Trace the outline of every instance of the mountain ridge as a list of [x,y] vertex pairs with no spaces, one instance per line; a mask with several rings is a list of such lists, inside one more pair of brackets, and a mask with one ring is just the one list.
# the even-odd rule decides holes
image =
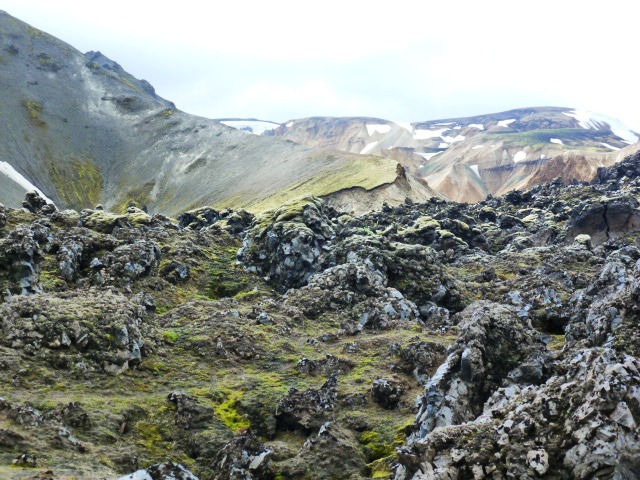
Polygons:
[[[0,159],[61,207],[88,208],[100,203],[106,208],[121,211],[132,201],[154,212],[173,214],[208,204],[218,207],[233,206],[237,208],[260,209],[300,193],[299,184],[311,181],[313,188],[303,193],[323,196],[347,187],[360,186],[366,190],[397,181],[397,162],[375,156],[361,157],[337,151],[329,152],[298,145],[283,139],[251,136],[210,119],[194,116],[176,109],[173,103],[158,96],[148,82],[134,78],[119,65],[99,52],[80,53],[71,46],[6,14],[0,14],[2,65],[0,81],[7,94],[0,98],[0,112],[4,112],[0,133]],[[25,189],[19,182],[0,171],[0,181],[4,186],[0,200],[10,206],[20,206]],[[422,184],[399,187],[406,197],[412,197],[414,187],[419,198],[435,194]]]
[[[559,177],[567,181],[577,180],[590,181],[598,168],[618,162],[638,149],[638,134],[609,117],[565,107],[528,107],[469,117],[446,118],[406,123],[368,117],[313,117],[289,121],[274,129],[264,131],[264,135],[277,136],[320,148],[336,148],[350,152],[382,155],[399,161],[411,175],[427,181],[431,187],[452,200],[477,202],[489,195],[499,195],[514,189],[530,188],[545,180]],[[552,168],[545,169],[548,162]]]

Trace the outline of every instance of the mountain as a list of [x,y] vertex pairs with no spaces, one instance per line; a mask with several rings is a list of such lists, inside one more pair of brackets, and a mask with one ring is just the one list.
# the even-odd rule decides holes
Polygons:
[[122,210],[131,200],[153,212],[173,214],[202,205],[243,208],[258,211],[303,194],[312,194],[325,197],[337,194],[340,205],[362,208],[349,198],[351,190],[359,197],[373,191],[371,204],[396,203],[408,197],[419,202],[435,194],[422,183],[407,179],[397,162],[382,157],[355,155],[306,147],[283,139],[252,135],[212,120],[188,114],[177,109],[173,103],[157,95],[148,81],[135,79],[119,65],[99,52],[81,53],[69,45],[0,11],[0,118],[0,201],[10,206],[19,206],[26,190],[37,189],[61,208],[88,208],[100,203],[109,209]]
[[119,215],[98,209],[57,211],[32,192],[20,209],[0,208],[0,476],[5,480],[135,479],[175,480],[466,479],[476,478],[631,479],[640,478],[640,330],[638,304],[640,293],[640,157],[640,152],[611,167],[600,169],[592,184],[550,183],[467,205],[433,198],[424,203],[404,203],[359,216],[348,215],[311,196],[297,199],[255,216],[246,212],[204,208],[172,218],[131,207]]
[[414,176],[427,181],[430,186],[452,200],[474,202],[484,199],[488,194],[499,195],[515,189],[529,188],[558,177],[567,180],[591,180],[599,167],[613,164],[638,150],[638,135],[615,119],[579,110],[555,107],[535,107],[464,118],[452,118],[410,123],[394,122],[375,118],[347,117],[343,118],[317,117],[294,120],[264,131],[263,135],[285,138],[307,146],[336,149],[354,153],[381,155],[399,161]]

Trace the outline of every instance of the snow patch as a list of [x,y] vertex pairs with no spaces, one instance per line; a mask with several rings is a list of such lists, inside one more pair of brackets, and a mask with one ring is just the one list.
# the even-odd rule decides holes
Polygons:
[[525,160],[527,155],[526,152],[522,151],[520,151],[516,153],[513,158],[514,163],[517,163]]
[[391,128],[391,126],[387,124],[367,124],[366,126],[369,137],[370,136],[377,132],[383,134],[385,134],[389,132]]
[[444,149],[445,149],[449,148],[449,144],[444,142],[441,142],[437,148]]
[[366,154],[373,150],[378,144],[380,142],[375,141],[368,144],[364,147],[360,153],[361,154]]
[[407,130],[411,133],[413,134],[414,130],[413,126],[409,123],[408,122],[404,122],[394,121],[395,124]]
[[600,143],[607,148],[611,149],[612,150],[616,151],[620,150],[620,148],[612,146],[612,145],[602,142]]
[[455,136],[457,137],[445,136],[440,137],[445,141],[450,143],[454,143],[462,141],[466,138],[464,137],[466,136],[460,135]]
[[286,125],[287,128],[290,128],[294,123],[292,120],[290,123],[289,121]]
[[639,140],[638,136],[632,132],[629,128],[620,121],[614,118],[604,115],[591,112],[584,110],[574,110],[570,112],[562,112],[567,116],[571,117],[577,120],[580,126],[585,129],[592,129],[601,130],[607,125],[609,126],[613,134],[623,139],[625,143],[632,144],[638,142]]
[[472,146],[472,150],[474,150],[479,149],[484,147],[484,145],[477,145],[473,147]]
[[507,127],[512,123],[516,121],[516,119],[508,119],[506,120],[498,121],[497,125],[503,127]]
[[442,126],[446,126],[454,124],[456,122],[446,122],[444,123],[437,123],[434,125]]
[[563,145],[563,141],[560,139],[555,138],[551,138],[550,141],[551,143]]
[[484,130],[484,126],[481,124],[470,124],[466,127],[471,128],[475,128],[480,130]]
[[455,130],[459,130],[463,127],[461,126],[456,126],[452,128]]
[[442,152],[429,153],[425,152],[413,152],[416,154],[423,157],[424,159],[428,161],[429,160],[433,157],[437,155]]
[[440,137],[445,131],[450,130],[447,128],[435,130],[416,129],[412,139],[418,140],[422,140],[436,137]]
[[41,190],[36,187],[27,179],[21,174],[12,166],[8,162],[0,161],[0,172],[8,177],[16,183],[23,187],[26,191],[30,191],[34,190],[37,191],[39,195],[49,203],[54,204]]
[[146,469],[142,469],[130,474],[123,477],[120,477],[119,480],[153,480],[153,479]]
[[219,122],[236,129],[240,130],[257,135],[261,135],[266,131],[272,130],[280,126],[280,124],[272,122],[255,120],[257,121],[247,120],[227,120]]
[[479,179],[480,177],[479,169],[478,165],[471,165],[470,167],[476,175]]

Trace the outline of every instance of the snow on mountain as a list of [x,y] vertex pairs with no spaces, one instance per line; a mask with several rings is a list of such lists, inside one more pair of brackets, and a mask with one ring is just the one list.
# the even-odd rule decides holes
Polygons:
[[367,124],[366,126],[368,134],[368,135],[372,135],[377,132],[382,134],[386,134],[387,133],[391,130],[391,126],[386,124]]
[[611,149],[612,150],[617,151],[621,149],[617,147],[616,147],[604,142],[601,142],[601,144],[607,148]]
[[497,125],[499,126],[508,128],[510,124],[516,121],[516,119],[508,119],[506,120],[498,121]]
[[364,147],[360,153],[362,154],[366,154],[370,152],[377,146],[379,142],[375,142],[375,141],[368,144]]
[[423,140],[437,137],[441,137],[443,133],[449,130],[449,128],[445,128],[441,129],[433,130],[420,129],[416,129],[412,139],[416,140]]
[[243,120],[245,119],[233,120],[231,119],[227,120],[223,119],[218,121],[221,123],[234,128],[254,134],[259,135],[263,134],[265,131],[272,130],[279,127],[281,125],[275,122],[256,120],[251,119]]
[[428,161],[429,160],[433,157],[437,155],[442,152],[429,153],[425,152],[414,152],[415,154],[420,156],[424,158],[424,159]]
[[0,174],[4,174],[27,191],[31,191],[34,190],[38,192],[43,199],[52,204],[55,203],[47,197],[41,190],[36,187],[27,179],[21,174],[12,166],[8,163],[4,161],[0,161]]
[[625,125],[620,121],[614,118],[604,115],[578,109],[570,112],[564,112],[564,115],[566,115],[576,119],[581,127],[585,129],[594,129],[598,130],[603,128],[605,124],[609,126],[612,132],[617,136],[623,139],[625,143],[630,144],[638,142],[639,140],[638,136],[634,133]]
[[414,127],[408,122],[394,121],[394,123],[402,128],[406,129],[408,131],[413,134],[414,132]]
[[514,156],[513,159],[514,163],[518,163],[525,160],[527,155],[526,152],[522,151],[518,151]]

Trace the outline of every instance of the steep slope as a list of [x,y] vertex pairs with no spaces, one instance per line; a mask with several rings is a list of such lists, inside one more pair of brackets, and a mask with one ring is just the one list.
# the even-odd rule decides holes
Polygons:
[[501,194],[514,189],[528,188],[555,178],[586,180],[592,179],[598,167],[610,165],[633,153],[638,135],[614,119],[584,111],[555,107],[534,107],[472,117],[443,119],[409,124],[371,118],[342,118],[316,117],[291,121],[264,132],[264,135],[279,136],[306,145],[325,148],[334,148],[356,153],[381,155],[399,161],[409,173],[428,182],[431,187],[452,199],[459,201],[478,201],[490,194]]
[[[4,93],[0,98],[0,159],[28,183],[37,187],[60,207],[87,208],[102,202],[107,208],[121,209],[132,200],[152,211],[174,214],[199,205],[232,206],[258,210],[302,194],[325,195],[357,186],[367,191],[399,181],[397,162],[373,156],[363,157],[305,147],[284,140],[251,135],[215,121],[181,112],[170,102],[158,96],[148,82],[135,79],[114,62],[98,52],[81,53],[61,41],[2,12],[0,16],[0,84]],[[0,200],[11,206],[19,205],[22,185],[0,173],[3,188]],[[428,195],[420,184],[418,198]]]

